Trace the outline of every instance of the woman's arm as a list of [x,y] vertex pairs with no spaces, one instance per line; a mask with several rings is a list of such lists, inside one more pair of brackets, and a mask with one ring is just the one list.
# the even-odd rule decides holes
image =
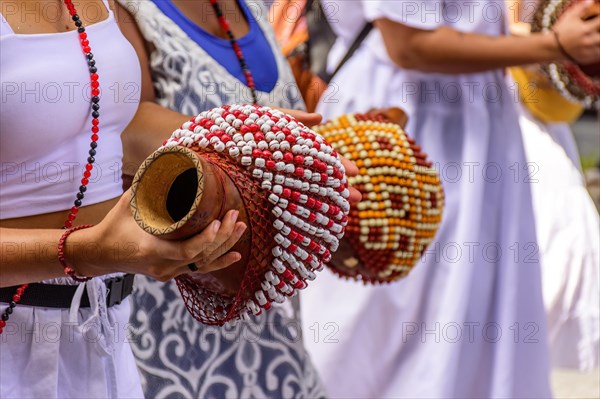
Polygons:
[[[453,73],[473,73],[496,69],[510,66],[559,61],[564,59],[553,34],[536,33],[526,37],[504,36],[497,37],[460,32],[447,27],[441,27],[432,31],[417,29],[386,19],[380,19],[374,22],[381,31],[387,51],[393,62],[406,69],[414,69],[426,72]],[[582,64],[587,64],[600,60],[600,17],[587,21],[582,21],[581,16],[591,3],[587,1],[583,1],[565,12],[555,26],[563,46],[569,54]]]
[[[238,212],[231,211],[226,214],[222,221],[214,221],[204,231],[184,241],[169,241],[152,236],[141,229],[134,220],[129,209],[130,193],[126,192],[117,204],[99,224],[91,228],[73,232],[67,239],[65,257],[68,263],[76,270],[78,275],[94,277],[117,272],[144,274],[157,280],[165,281],[190,271],[187,265],[191,263],[197,263],[200,274],[226,267],[242,258],[238,252],[229,252],[242,235],[246,228],[245,224],[237,221]],[[55,229],[22,229],[0,228],[0,287],[12,286],[65,276],[62,265],[58,262],[58,242],[65,230]]]

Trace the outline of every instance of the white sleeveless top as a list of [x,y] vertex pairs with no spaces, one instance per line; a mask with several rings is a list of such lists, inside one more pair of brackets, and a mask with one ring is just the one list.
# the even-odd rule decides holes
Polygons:
[[[91,131],[90,79],[86,59],[82,52],[77,31],[36,34],[15,34],[3,16],[0,20],[0,81],[2,89],[0,102],[0,219],[4,219],[41,214],[70,209],[77,193],[88,156]],[[139,64],[135,51],[120,31],[107,2],[103,0],[109,11],[108,19],[85,27],[98,71],[101,88],[100,129],[96,160],[83,202],[87,206],[117,197],[122,193],[121,173],[122,153],[121,133],[134,116],[140,99],[141,75]]]

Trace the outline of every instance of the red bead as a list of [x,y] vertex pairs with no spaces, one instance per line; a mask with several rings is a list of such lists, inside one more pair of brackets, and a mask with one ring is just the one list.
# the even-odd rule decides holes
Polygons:
[[288,198],[290,197],[292,192],[291,191],[289,188],[285,188],[283,191],[282,195],[284,198]]
[[297,208],[298,209],[296,204],[290,203],[287,208],[290,212],[295,213],[297,212]]
[[81,45],[84,46],[84,47],[89,45],[89,41],[84,39],[82,40],[81,41]]
[[302,280],[298,280],[294,285],[295,288],[298,289],[304,289],[306,287],[306,283],[303,281]]
[[271,302],[267,301],[265,305],[262,307],[266,310],[269,310],[271,307]]
[[93,126],[91,130],[93,133],[97,133],[99,132],[99,128],[97,126]]
[[99,138],[99,136],[98,135],[94,133],[93,135],[92,133],[91,139],[93,142],[97,142]]
[[71,213],[76,215],[78,213],[79,209],[80,208],[78,208],[74,206],[74,207],[71,208]]
[[91,92],[92,94],[92,96],[99,96],[100,94],[100,92],[98,88],[93,88]]
[[0,320],[0,333],[5,326],[6,326],[6,322],[4,320]]
[[253,133],[257,133],[260,129],[261,128],[257,125],[259,124],[251,124],[250,126],[249,124],[250,131]]
[[317,217],[315,213],[311,212],[308,219],[311,223],[315,221],[316,221]]
[[252,156],[255,158],[260,158],[262,155],[262,151],[258,149],[254,149],[252,153]]
[[300,167],[299,167],[295,169],[295,175],[299,177],[305,176],[304,175],[304,169]]
[[276,285],[276,288],[281,289],[285,286],[285,282],[283,280],[279,280],[281,281]]
[[292,253],[293,255],[297,250],[297,246],[295,244],[291,244],[288,248],[288,251]]
[[313,198],[308,198],[307,202],[307,206],[311,208],[314,208],[315,204],[315,199]]
[[259,142],[265,140],[265,137],[263,133],[260,132],[256,132],[254,136],[256,141]]
[[268,150],[263,150],[263,157],[267,159],[270,159],[272,157],[272,153]]
[[83,50],[85,53],[89,53],[91,52],[91,48],[89,46],[85,46],[84,45]]
[[91,171],[93,169],[93,165],[92,165],[88,163],[85,167],[86,171]]
[[97,89],[99,86],[99,82],[97,81],[92,81],[91,83],[91,87],[95,89]]
[[313,148],[318,149],[316,150],[320,150],[320,143],[315,141],[313,143]]
[[72,221],[67,220],[64,225],[68,228],[72,227]]
[[24,291],[24,288],[23,287],[19,287],[16,291],[16,295],[23,295]]
[[79,33],[79,36],[81,40],[83,40],[87,39],[87,33],[85,32],[81,32],[83,33]]
[[283,274],[281,275],[288,281],[293,279],[293,274],[287,267]]
[[92,123],[94,126],[98,126],[99,124],[99,120],[97,118],[93,118],[95,119],[92,119]]
[[292,198],[294,201],[298,201],[300,198],[300,194],[301,196],[300,192],[298,192],[294,191],[292,194]]
[[90,179],[88,178],[92,175],[91,174],[89,171],[85,171],[83,174],[86,179]]
[[83,178],[81,181],[82,185],[87,186],[87,185],[89,182],[88,178]]
[[300,155],[298,155],[294,157],[294,162],[298,165],[303,165],[304,161],[304,157]]
[[276,163],[273,161],[272,160],[268,160],[266,163],[266,168],[270,170],[274,170],[276,166]]
[[250,132],[250,127],[247,125],[242,125],[240,129],[240,133],[245,134]]
[[283,155],[283,161],[287,163],[289,163],[293,162],[293,154],[288,152]]
[[328,178],[328,175],[325,173],[321,173],[321,181],[323,182],[327,182]]
[[291,135],[291,130],[289,128],[285,127],[284,128],[283,126],[282,131],[286,136],[288,135]]
[[21,294],[14,294],[12,298],[14,302],[19,302],[21,299]]

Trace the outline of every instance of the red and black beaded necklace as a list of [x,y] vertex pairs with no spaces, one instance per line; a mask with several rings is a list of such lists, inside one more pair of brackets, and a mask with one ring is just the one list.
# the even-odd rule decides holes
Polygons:
[[[100,87],[96,64],[84,26],[71,0],[63,0],[74,23],[77,28],[79,38],[82,50],[85,55],[90,75],[91,87],[91,97],[90,99],[92,114],[91,138],[89,154],[77,196],[62,229],[71,229],[74,221],[82,204],[89,181],[95,160],[99,128],[99,117]],[[23,284],[18,288],[13,296],[8,308],[2,313],[0,324],[0,335],[6,323],[23,294],[27,288],[29,284]],[[63,264],[65,271],[70,277],[79,282],[83,282],[89,280],[87,277],[83,278],[76,275],[73,269]],[[90,226],[79,226],[74,229],[84,228]]]
[[231,30],[229,22],[227,21],[217,0],[209,0],[217,16],[220,25],[222,29],[227,35],[239,62],[252,96],[253,104],[257,104],[257,93],[254,79],[245,59],[241,48]]

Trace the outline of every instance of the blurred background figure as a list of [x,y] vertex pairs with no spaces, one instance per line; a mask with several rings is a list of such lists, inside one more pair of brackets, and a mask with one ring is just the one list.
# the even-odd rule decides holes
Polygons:
[[[345,113],[392,106],[405,107],[410,118],[407,130],[438,164],[448,199],[443,223],[437,238],[410,276],[398,283],[382,287],[364,287],[359,283],[341,281],[331,273],[321,276],[321,283],[302,293],[305,340],[332,397],[550,397],[548,380],[549,362],[545,309],[543,303],[536,214],[533,210],[531,168],[523,140],[524,129],[533,130],[510,86],[515,84],[506,78],[505,67],[563,60],[564,56],[552,35],[533,34],[525,38],[508,37],[507,16],[503,1],[476,3],[461,1],[322,1],[323,10],[338,37],[328,56],[328,73],[335,71],[368,23],[375,20],[375,28],[338,72],[316,109],[328,119]],[[598,61],[598,38],[582,47],[582,38],[594,35],[599,20],[584,25],[579,14],[586,2],[563,18],[556,27],[567,49],[584,48],[579,55],[583,62]],[[588,367],[596,360],[577,351],[569,360],[577,367]],[[572,166],[577,157],[569,140],[557,146]],[[586,238],[579,243],[579,255],[587,263],[589,251]],[[573,323],[578,326],[593,323],[593,313]],[[551,134],[540,124],[535,132],[546,138]],[[576,336],[586,336],[591,330],[570,332]],[[595,288],[588,285],[581,295],[587,296]],[[580,227],[589,228],[590,222],[579,220]]]
[[[583,114],[585,108],[564,99],[542,72],[538,64],[525,67],[511,68],[512,84],[519,92],[519,116],[527,158],[527,169],[530,176],[542,275],[543,296],[548,319],[548,329],[552,366],[588,370],[598,367],[600,328],[600,224],[598,213],[587,190],[575,139],[569,125]],[[509,15],[513,17],[511,32],[517,35],[529,35],[531,30],[530,24],[540,4],[541,0],[519,0],[508,2]]]

